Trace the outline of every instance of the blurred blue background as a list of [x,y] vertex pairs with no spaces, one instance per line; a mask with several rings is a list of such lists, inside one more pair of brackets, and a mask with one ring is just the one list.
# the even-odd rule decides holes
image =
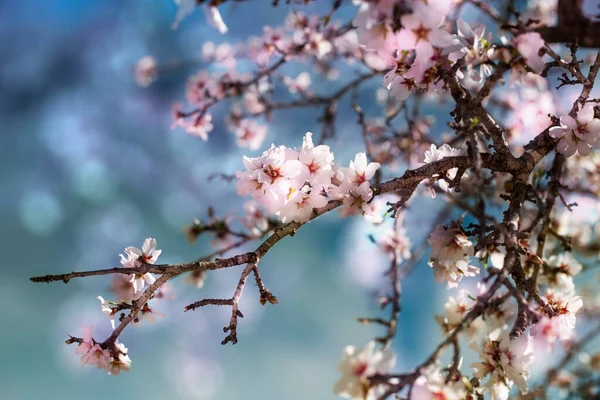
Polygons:
[[[162,76],[148,89],[139,88],[131,77],[134,64],[149,53],[162,63],[199,57],[203,41],[242,40],[252,34],[261,34],[262,25],[280,23],[291,8],[250,5],[222,7],[222,14],[231,31],[225,38],[206,25],[202,11],[198,9],[175,30],[170,29],[177,9],[171,0],[139,1],[0,1],[0,152],[1,174],[0,219],[2,266],[0,273],[0,399],[190,399],[330,399],[344,344],[361,346],[382,332],[375,326],[360,326],[354,319],[378,313],[375,294],[387,263],[366,237],[374,229],[357,219],[341,220],[335,212],[303,227],[293,240],[285,239],[260,262],[265,283],[279,299],[279,305],[260,307],[256,288],[249,284],[244,293],[238,345],[220,346],[229,316],[229,309],[204,309],[184,314],[183,306],[204,297],[230,297],[239,276],[239,268],[212,273],[201,290],[175,281],[176,298],[156,305],[166,315],[153,324],[126,330],[122,337],[133,361],[132,370],[115,378],[90,367],[81,368],[74,347],[63,344],[68,334],[80,335],[84,325],[95,324],[97,336],[108,335],[109,325],[100,311],[97,294],[111,299],[108,277],[77,279],[69,283],[33,284],[29,276],[118,266],[118,254],[128,245],[140,246],[145,237],[157,237],[162,262],[190,261],[211,251],[206,237],[190,246],[180,230],[196,217],[204,217],[208,206],[214,206],[219,216],[233,209],[239,218],[242,202],[231,183],[206,178],[213,172],[232,173],[241,167],[241,156],[249,152],[237,149],[233,135],[226,132],[222,114],[214,115],[215,128],[208,143],[171,128],[170,106],[183,98],[185,79],[198,68],[185,68]],[[423,359],[441,335],[431,315],[442,310],[444,299],[426,264],[421,264],[404,284],[399,334],[395,344],[399,370],[407,370]],[[271,125],[266,141],[298,147],[306,131],[320,132],[316,111],[279,113]],[[338,138],[330,143],[338,161],[344,164],[361,148],[360,133],[354,123],[356,118],[347,104],[339,109]],[[408,217],[413,244],[418,242],[440,202],[424,201],[429,212]],[[374,103],[378,81],[372,81],[358,97],[365,108]],[[306,10],[324,14],[330,9],[327,1]]]

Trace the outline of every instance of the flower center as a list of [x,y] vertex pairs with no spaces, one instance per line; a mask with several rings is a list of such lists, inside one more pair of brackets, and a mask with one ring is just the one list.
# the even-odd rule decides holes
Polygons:
[[367,363],[362,362],[355,366],[353,370],[355,376],[359,377],[363,375],[366,371],[368,367]]

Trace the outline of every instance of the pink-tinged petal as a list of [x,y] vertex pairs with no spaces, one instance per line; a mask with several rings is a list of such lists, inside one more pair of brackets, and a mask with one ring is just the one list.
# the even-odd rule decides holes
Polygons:
[[308,222],[312,213],[312,208],[308,207],[302,207],[297,210],[297,214],[295,218],[294,217],[294,221],[302,223]]
[[572,117],[568,115],[565,115],[560,118],[560,122],[564,129],[568,129],[573,130],[577,129],[577,123]]
[[396,45],[399,50],[410,50],[414,49],[416,45],[415,36],[409,29],[402,29],[396,33],[395,37],[395,41]]
[[393,81],[389,88],[388,88],[397,101],[404,101],[409,98],[411,93],[411,89],[407,86],[402,84],[402,79],[399,78]]
[[535,73],[540,74],[542,73],[544,69],[546,64],[541,57],[531,57],[527,62],[527,64]]
[[584,125],[591,121],[594,117],[594,109],[592,105],[588,103],[579,111],[577,115],[577,119],[580,125]]
[[364,183],[360,184],[357,190],[357,194],[365,201],[369,201],[372,198],[373,194],[372,190],[370,188],[369,182],[362,182]]
[[[563,154],[568,157],[567,154],[568,149],[569,151],[569,147],[575,147],[570,145],[569,141],[565,138],[562,138],[557,145],[557,151],[562,154]],[[574,152],[570,154],[572,155]]]
[[558,126],[554,126],[549,129],[549,135],[554,138],[559,139],[563,137],[564,135],[564,131],[562,127]]
[[149,264],[153,264],[155,263],[162,252],[162,250],[154,250],[152,253],[152,257],[146,262]]
[[420,26],[421,22],[414,14],[404,14],[401,18],[401,26],[402,26],[407,30],[416,29]]
[[131,281],[134,291],[134,293],[136,293],[142,289],[144,284],[144,280],[142,279],[137,279],[134,274]]
[[580,155],[584,156],[588,156],[591,152],[591,148],[586,142],[582,140],[577,144],[577,149]]
[[144,240],[142,247],[142,252],[147,255],[152,254],[156,247],[156,240],[153,238],[148,238]]
[[369,163],[365,171],[365,178],[368,180],[372,179],[378,169],[380,168],[381,164],[376,162],[373,162]]
[[137,258],[141,256],[142,255],[142,251],[136,247],[130,246],[126,248],[125,251],[131,258]]
[[570,299],[567,305],[567,310],[572,313],[574,313],[578,311],[583,305],[583,301],[581,296],[575,296]]
[[576,146],[572,144],[563,152],[563,155],[566,157],[570,157],[574,155],[577,151],[577,146]]
[[289,160],[284,162],[281,168],[281,172],[283,176],[290,178],[297,176],[302,172],[304,171],[304,164],[297,160]]
[[323,207],[327,205],[328,201],[324,196],[320,195],[314,195],[313,197],[312,195],[311,203],[314,208],[319,208]]
[[429,36],[429,42],[434,46],[438,47],[443,48],[452,44],[453,42],[453,36],[448,32],[442,29],[436,29],[431,32]]
[[362,174],[365,170],[367,166],[367,161],[366,154],[363,152],[359,152],[355,157],[354,161],[350,161],[350,168],[353,168],[358,174]]
[[396,74],[396,68],[394,68],[394,69],[390,71],[384,76],[383,80],[383,84],[386,89],[390,89],[389,88],[392,83],[392,82],[397,75]]
[[146,273],[145,275],[144,273],[144,280],[145,280],[147,284],[151,285],[152,284],[156,281],[155,277],[150,273]]
[[87,343],[91,343],[92,341],[92,325],[90,325],[84,330],[83,341]]
[[587,123],[587,131],[597,139],[600,135],[600,119],[592,119],[591,121]]

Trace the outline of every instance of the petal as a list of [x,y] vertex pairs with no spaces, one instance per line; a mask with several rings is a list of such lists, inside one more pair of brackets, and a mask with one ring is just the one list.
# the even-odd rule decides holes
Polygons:
[[563,153],[564,156],[566,157],[570,157],[574,155],[575,154],[577,150],[577,146],[573,145],[575,144],[570,144]]
[[569,142],[565,139],[567,138],[562,138],[557,145],[557,150],[559,153],[564,154],[566,155],[567,151],[569,148]]
[[591,152],[591,148],[589,146],[586,141],[581,140],[577,145],[577,149],[580,155],[584,156],[588,156]]
[[361,174],[366,171],[367,164],[367,160],[365,152],[361,152],[356,155],[356,156],[353,163],[351,160],[351,164],[350,168],[352,168],[357,172],[355,173]]
[[154,276],[150,273],[146,273],[145,275],[144,273],[144,279],[149,285],[153,284],[156,280]]
[[141,256],[142,255],[142,251],[136,247],[130,246],[125,249],[125,252],[132,258],[137,258]]
[[600,119],[592,119],[591,121],[587,123],[587,131],[591,134],[597,139],[600,135]]
[[565,127],[572,130],[578,129],[577,128],[577,124],[575,120],[570,116],[569,115],[565,115],[560,118],[560,122],[564,129]]
[[442,48],[448,46],[453,43],[453,39],[452,35],[448,32],[442,29],[436,29],[431,32],[429,36],[429,42],[434,46]]
[[151,264],[155,263],[162,252],[162,250],[154,250],[152,254],[152,256],[148,261],[149,264]]
[[380,168],[381,164],[376,162],[372,162],[370,163],[369,163],[365,170],[365,177],[368,181],[369,180],[375,175],[376,171]]
[[592,105],[588,103],[578,112],[577,117],[578,120],[581,125],[584,125],[591,121],[594,117],[594,109]]
[[303,172],[304,168],[304,164],[297,160],[289,160],[284,162],[281,168],[281,173],[286,177],[291,178],[296,176]]
[[142,252],[146,255],[150,255],[155,250],[156,246],[156,240],[153,238],[148,238],[144,240],[142,247]]
[[572,313],[574,313],[578,311],[583,305],[583,301],[581,296],[575,296],[570,299],[567,305],[567,310]]
[[457,21],[458,34],[467,39],[470,41],[474,40],[474,34],[472,29],[470,25],[461,18],[460,17]]
[[564,133],[564,131],[562,127],[560,126],[554,126],[549,129],[549,135],[554,138],[558,139],[563,137]]
[[320,195],[316,195],[312,197],[311,201],[311,205],[315,208],[320,208],[326,206],[328,202],[326,198],[324,196]]

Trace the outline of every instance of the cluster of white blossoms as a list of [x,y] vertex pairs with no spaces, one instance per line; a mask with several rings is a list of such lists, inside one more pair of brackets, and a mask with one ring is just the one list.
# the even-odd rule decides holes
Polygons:
[[380,350],[375,349],[375,342],[369,342],[361,352],[353,346],[346,346],[344,349],[343,358],[337,369],[342,373],[342,377],[337,381],[334,387],[334,393],[342,397],[350,399],[374,400],[379,398],[382,392],[380,387],[372,387],[369,378],[377,374],[385,374],[390,372],[395,364],[395,357],[391,349],[387,348]]
[[411,400],[460,400],[465,399],[465,391],[463,381],[453,381],[447,382],[438,365],[432,365],[424,371],[422,373],[415,381],[410,397]]
[[576,314],[583,305],[583,301],[581,296],[568,297],[558,292],[556,293],[550,291],[545,295],[556,310],[558,315],[551,318],[544,316],[531,328],[531,333],[534,337],[535,341],[536,350],[546,350],[549,352],[553,351],[554,344],[557,340],[564,341],[568,341],[573,338],[576,321]]
[[473,243],[469,240],[460,224],[454,221],[447,225],[437,225],[427,240],[432,249],[429,264],[433,269],[436,282],[440,283],[446,280],[448,288],[452,288],[457,286],[464,276],[470,277],[479,273],[479,268],[470,264],[474,253],[474,248]]
[[307,222],[311,217],[313,210],[326,206],[329,199],[343,201],[342,215],[371,214],[374,209],[367,203],[374,197],[369,182],[381,164],[372,162],[368,163],[365,153],[358,153],[348,168],[337,168],[334,163],[334,156],[327,145],[314,146],[311,132],[305,134],[302,147],[298,150],[273,145],[258,158],[243,157],[243,163],[247,170],[236,172],[237,181],[236,185],[237,193],[242,196],[252,195],[253,200],[270,214],[275,215],[283,222]]
[[510,389],[515,383],[524,394],[528,391],[527,379],[529,375],[528,369],[533,359],[532,338],[528,334],[524,334],[514,340],[510,340],[508,329],[497,329],[486,336],[480,348],[476,343],[471,343],[471,348],[479,352],[481,361],[470,365],[475,371],[474,376],[482,381],[486,376],[490,377],[484,385],[489,391],[491,400],[501,400],[508,399]]
[[[77,354],[81,355],[81,365],[94,365],[114,375],[118,375],[122,370],[129,371],[131,364],[127,348],[117,340],[103,347],[101,343],[95,341],[92,337],[92,325],[85,330],[82,340],[76,350]],[[126,268],[136,268],[146,264],[154,264],[157,260],[162,251],[156,248],[156,240],[152,238],[146,238],[143,243],[141,249],[132,246],[125,248],[125,255],[120,254],[121,265]],[[144,274],[116,275],[119,280],[118,289],[113,290],[121,302],[130,303],[139,297],[145,284],[152,285],[156,280],[150,272]],[[111,329],[115,329],[114,315],[119,309],[117,303],[110,303],[101,296],[97,296],[103,313],[110,319]],[[133,321],[134,325],[139,324],[144,317],[151,320],[154,316],[152,311],[146,303],[139,313],[137,320]],[[155,294],[159,296],[162,292]]]
[[131,360],[127,354],[128,350],[121,342],[115,341],[113,355],[109,350],[102,347],[100,343],[96,342],[92,337],[92,325],[85,330],[82,340],[76,349],[76,353],[81,356],[81,365],[91,365],[106,371],[110,374],[115,375],[119,375],[121,371],[129,371],[131,364]]

